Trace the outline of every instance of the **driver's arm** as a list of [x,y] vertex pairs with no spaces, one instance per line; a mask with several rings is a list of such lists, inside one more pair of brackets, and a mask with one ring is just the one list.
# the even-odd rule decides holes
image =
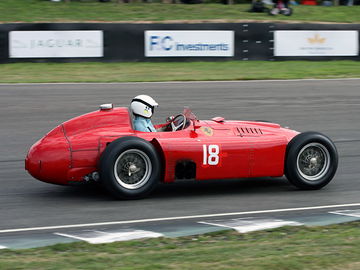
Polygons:
[[171,131],[171,127],[169,126],[172,121],[174,118],[174,116],[170,116],[166,118],[166,123],[162,124],[160,124],[156,125],[156,131],[161,132],[167,131]]
[[170,126],[169,128],[170,122],[165,122],[167,123],[155,125],[156,131],[161,132],[167,131],[171,131],[171,130]]
[[156,132],[157,131],[153,125],[150,119],[147,119],[147,128],[148,130],[146,131],[151,132]]
[[169,126],[165,125],[164,126],[160,126],[162,127],[156,129],[157,132],[162,132],[167,131],[167,127]]

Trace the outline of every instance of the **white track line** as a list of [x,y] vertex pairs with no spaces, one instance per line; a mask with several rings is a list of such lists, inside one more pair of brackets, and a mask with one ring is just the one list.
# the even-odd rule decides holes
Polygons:
[[7,249],[7,247],[3,246],[0,245],[0,249]]
[[360,209],[356,209],[358,210],[350,210],[336,211],[330,212],[328,213],[340,215],[353,217],[360,218]]
[[281,227],[286,226],[300,226],[304,224],[298,222],[290,221],[279,219],[269,219],[255,218],[249,217],[251,218],[242,218],[226,220],[217,220],[206,222],[197,222],[203,224],[221,227],[230,228],[235,230],[240,233],[244,233],[261,230],[272,229]]
[[110,85],[117,85],[150,84],[188,84],[211,83],[252,83],[265,82],[263,83],[272,82],[290,82],[313,81],[339,81],[356,80],[360,80],[360,78],[343,78],[323,79],[310,78],[306,79],[287,79],[253,80],[243,80],[209,81],[170,81],[148,82],[112,82],[108,83],[104,82],[104,83],[100,82],[86,83],[87,82],[79,83],[73,83],[69,82],[63,83],[9,83],[0,83],[0,86],[8,86],[25,85],[23,86],[30,85],[105,85],[103,84]]
[[52,226],[36,227],[24,228],[10,229],[0,230],[0,233],[11,233],[15,232],[36,231],[62,229],[72,228],[89,227],[101,226],[116,225],[131,224],[153,222],[193,219],[214,217],[233,216],[255,214],[275,213],[286,212],[313,210],[323,209],[336,208],[349,207],[360,206],[360,203],[353,203],[351,204],[341,204],[335,205],[315,206],[309,207],[289,208],[281,209],[263,210],[240,212],[224,213],[212,214],[198,215],[188,216],[168,217],[162,218],[144,219],[136,220],[118,221],[108,222],[94,223],[78,224],[66,225]]
[[91,244],[97,244],[110,243],[120,241],[125,241],[138,239],[163,237],[164,235],[156,232],[140,230],[135,230],[131,231],[116,232],[110,233],[99,231],[92,231],[84,233],[77,234],[73,234],[55,233],[55,235],[71,238],[87,242]]

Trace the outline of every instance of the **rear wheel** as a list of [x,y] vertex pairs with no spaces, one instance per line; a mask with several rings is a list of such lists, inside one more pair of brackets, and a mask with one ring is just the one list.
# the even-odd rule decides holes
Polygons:
[[109,191],[118,198],[133,199],[141,198],[149,194],[154,189],[160,178],[161,164],[157,153],[152,144],[142,139],[135,137],[123,137],[111,143],[104,151],[100,159],[100,176],[101,182],[105,187]]
[[322,134],[314,132],[306,132],[298,135],[291,140],[287,147],[287,151],[285,163],[285,175],[292,184],[302,189],[319,189],[328,184],[332,179],[336,172],[338,164],[338,156],[336,148],[333,142],[329,138]]

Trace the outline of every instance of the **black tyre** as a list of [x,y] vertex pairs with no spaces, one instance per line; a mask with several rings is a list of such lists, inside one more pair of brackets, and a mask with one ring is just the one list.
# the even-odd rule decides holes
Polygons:
[[152,144],[142,139],[135,137],[124,137],[116,140],[109,144],[101,156],[99,165],[100,179],[104,187],[117,198],[128,199],[134,199],[143,198],[151,192],[159,181],[161,173],[161,163],[155,148]]
[[335,175],[338,164],[338,156],[336,148],[333,142],[323,134],[315,132],[305,132],[294,137],[287,146],[287,150],[285,164],[285,174],[290,183],[301,189],[320,189],[329,183]]

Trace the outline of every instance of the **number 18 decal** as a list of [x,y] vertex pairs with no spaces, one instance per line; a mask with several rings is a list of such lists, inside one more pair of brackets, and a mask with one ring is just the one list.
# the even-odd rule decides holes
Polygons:
[[219,162],[219,151],[220,153],[219,146],[217,145],[203,145],[203,165],[217,165]]

